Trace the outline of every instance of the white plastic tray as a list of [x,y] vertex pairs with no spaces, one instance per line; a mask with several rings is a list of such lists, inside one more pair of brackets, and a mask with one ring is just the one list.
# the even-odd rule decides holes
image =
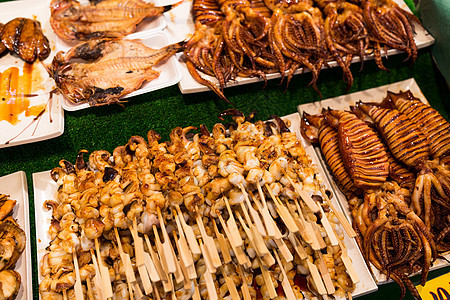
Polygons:
[[[14,125],[5,120],[0,121],[0,148],[18,145],[45,140],[59,136],[64,132],[64,113],[60,102],[55,98],[49,103],[49,93],[53,88],[53,80],[50,79],[42,64],[35,62],[33,76],[32,93],[40,96],[29,97],[30,103],[29,107],[47,104],[45,113],[37,121],[33,122],[35,115],[26,116],[25,111],[18,116],[19,122]],[[5,23],[17,17],[35,18],[40,22],[45,35],[52,41],[52,29],[44,25],[50,13],[48,7],[39,2],[40,1],[17,1],[0,3],[0,22]],[[18,56],[7,54],[4,56],[0,57],[0,73],[11,67],[17,67],[22,75],[24,63]],[[54,43],[50,42],[52,51],[54,48]]]
[[[171,57],[162,64],[153,67],[153,69],[161,72],[159,77],[149,82],[144,83],[141,88],[125,96],[124,99],[139,95],[160,89],[173,85],[179,82],[182,77],[180,67],[175,57]],[[156,49],[169,45],[167,38],[163,32],[157,32],[140,40],[147,46]],[[63,108],[68,111],[74,111],[91,107],[88,103],[82,103],[76,104],[59,94],[55,96],[61,100]]]
[[[175,42],[181,40],[190,38],[194,32],[195,27],[192,18],[190,11],[191,11],[192,1],[189,1],[177,7],[165,14],[167,25],[165,30],[169,36],[169,42]],[[182,55],[179,60],[182,67],[182,78],[179,83],[179,87],[182,93],[186,94],[207,91],[211,89],[197,82],[189,73],[186,67],[184,54]],[[415,28],[415,40],[418,48],[423,48],[431,45],[434,43],[434,39],[422,26],[417,24]],[[245,78],[239,77],[234,81],[227,82],[227,87],[237,86],[262,81],[260,78]],[[268,80],[282,77],[279,73],[272,73],[265,76]],[[408,11],[410,11],[406,4],[401,0],[393,0],[402,8]],[[399,50],[392,49],[387,51],[387,55],[389,56],[401,53]],[[205,78],[217,84],[217,79],[203,74],[201,75]],[[329,67],[335,67],[339,65],[334,61],[333,61],[329,63]],[[357,57],[353,57],[352,63],[359,62],[361,58]],[[365,56],[364,60],[369,60],[374,58],[373,55]],[[302,69],[298,69],[294,74],[299,74],[303,72]],[[384,56],[384,51],[382,51],[382,56]]]
[[[38,262],[44,254],[44,249],[49,245],[50,239],[46,229],[50,227],[51,212],[43,210],[43,203],[49,199],[53,199],[57,191],[58,185],[50,178],[50,170],[38,173],[33,173],[33,179],[34,197],[35,201],[36,227],[41,229],[36,231],[36,235],[38,256]],[[360,252],[355,240],[350,238],[345,234],[344,242],[348,249],[348,253],[352,260],[357,273],[360,279],[353,294],[354,297],[359,296],[376,291],[378,288],[369,271]],[[298,114],[295,113],[282,118],[290,120],[291,125],[291,129],[296,132],[297,136],[301,141],[308,155],[310,155],[315,164],[322,168],[312,146],[306,144],[300,134],[300,119]],[[325,186],[331,190],[331,187],[326,176],[323,176]],[[339,208],[336,198],[332,199],[334,205]]]
[[13,211],[13,217],[24,231],[26,235],[26,246],[22,254],[16,264],[15,269],[21,276],[21,283],[18,295],[17,295],[16,299],[33,299],[32,282],[32,274],[33,272],[31,258],[30,232],[29,221],[29,202],[26,175],[22,170],[2,177],[0,177],[0,193],[10,195],[10,199],[18,201]]
[[[317,114],[321,112],[322,108],[331,108],[341,110],[348,110],[350,105],[354,105],[358,100],[374,102],[381,102],[386,96],[388,91],[397,93],[401,91],[411,90],[413,94],[425,103],[428,103],[416,82],[413,78],[402,81],[350,94],[298,106],[298,111],[301,115],[305,112],[312,114]],[[343,211],[349,220],[351,220],[351,216],[347,200],[345,196],[340,190],[334,180],[332,175],[328,170],[327,164],[322,155],[319,147],[314,147],[307,141],[308,148],[314,149],[322,167],[323,172],[331,183]],[[378,284],[382,284],[388,282],[385,275],[379,272],[376,268],[372,266],[373,273]],[[431,268],[433,270],[441,268],[450,265],[444,260],[438,258]],[[450,253],[444,255],[447,260],[450,260]]]

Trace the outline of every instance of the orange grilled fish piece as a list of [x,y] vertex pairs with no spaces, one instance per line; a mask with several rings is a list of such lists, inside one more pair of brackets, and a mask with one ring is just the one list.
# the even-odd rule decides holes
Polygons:
[[57,53],[51,65],[47,66],[47,70],[56,83],[58,89],[71,101],[75,103],[87,102],[93,106],[120,102],[120,98],[140,88],[143,83],[153,80],[159,76],[160,72],[153,70],[152,66],[157,65],[182,49],[184,43],[173,44],[160,49],[151,49],[138,40],[126,40],[122,39],[112,40],[94,40],[82,43],[69,50],[64,56],[62,51]]

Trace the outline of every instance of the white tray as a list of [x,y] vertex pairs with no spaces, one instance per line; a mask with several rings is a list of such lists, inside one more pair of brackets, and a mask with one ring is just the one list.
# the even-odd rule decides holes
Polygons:
[[[47,199],[53,199],[57,191],[58,185],[50,178],[50,170],[33,174],[33,182],[35,205],[35,211],[37,250],[39,262],[44,254],[44,250],[49,244],[50,238],[47,232],[50,225],[51,215],[51,211],[44,211],[43,204]],[[378,289],[376,284],[371,276],[357,245],[355,240],[350,238],[345,234],[344,242],[348,249],[348,253],[352,260],[357,273],[360,279],[353,294],[354,297],[359,296],[376,291]],[[297,136],[301,141],[308,155],[310,155],[314,163],[321,167],[315,152],[312,146],[306,144],[300,134],[300,119],[298,114],[295,113],[282,118],[290,120],[292,131],[296,132]],[[323,176],[325,186],[331,190],[327,177]],[[335,197],[331,200],[335,206],[340,208]]]
[[[32,93],[40,95],[38,96],[29,98],[30,102],[30,107],[40,105],[47,104],[45,113],[37,121],[33,122],[34,116],[26,116],[24,112],[19,115],[19,122],[13,125],[6,120],[0,121],[0,148],[18,145],[45,140],[59,136],[64,132],[64,113],[60,102],[54,98],[48,104],[49,97],[49,93],[53,88],[53,80],[48,75],[41,63],[35,63],[34,66],[33,78]],[[0,3],[0,22],[5,23],[17,17],[35,18],[40,21],[45,35],[52,41],[52,32],[51,28],[45,26],[49,9],[40,2],[32,1],[27,1],[17,1]],[[0,73],[11,67],[17,67],[22,75],[24,63],[21,59],[14,55],[8,54],[0,58]],[[54,48],[54,43],[50,42],[52,53]]]
[[[160,89],[173,85],[179,82],[182,77],[180,67],[175,57],[171,57],[162,64],[153,67],[153,69],[161,72],[159,77],[149,82],[144,83],[141,88],[125,96],[124,99],[139,95]],[[167,38],[163,32],[157,32],[140,40],[147,46],[156,49],[169,45]],[[55,97],[61,100],[63,108],[68,111],[74,111],[91,107],[88,103],[75,104],[60,94]]]
[[[190,38],[194,32],[195,27],[192,18],[190,11],[191,11],[192,1],[188,1],[175,8],[165,15],[167,23],[167,26],[165,30],[169,36],[169,42],[175,42],[181,40]],[[186,67],[184,54],[180,59],[180,63],[182,67],[182,78],[179,84],[180,91],[185,94],[207,91],[211,89],[197,82],[189,73]],[[423,48],[431,45],[434,43],[434,39],[422,26],[417,24],[415,28],[415,40],[418,48]],[[239,77],[234,81],[227,82],[227,87],[237,86],[262,81],[260,78],[245,78]],[[265,76],[268,80],[282,77],[279,73],[272,73]],[[393,0],[402,8],[408,11],[410,11],[406,4],[401,0]],[[202,73],[203,77],[219,85],[217,79],[209,76]],[[389,56],[401,53],[399,50],[391,49],[386,53]],[[361,58],[357,57],[353,57],[352,63],[359,62]],[[339,65],[333,60],[328,66],[335,67]],[[364,57],[364,60],[369,60],[374,58],[372,54]],[[303,72],[302,69],[298,69],[294,74],[299,74]],[[382,51],[382,56],[384,56],[384,51]]]
[[29,221],[29,202],[26,175],[22,170],[2,177],[0,177],[0,193],[10,195],[10,199],[18,201],[13,211],[13,217],[24,231],[26,236],[26,246],[16,264],[15,269],[21,276],[21,283],[18,295],[17,295],[16,299],[33,299],[32,280],[32,276],[33,272],[31,258],[30,232]]
[[[358,100],[374,102],[381,102],[386,96],[388,91],[397,93],[401,91],[411,90],[413,94],[425,103],[428,103],[416,82],[413,78],[402,81],[350,94],[311,103],[304,104],[298,106],[298,111],[301,115],[305,112],[312,114],[316,114],[321,112],[322,108],[331,108],[341,110],[348,110],[350,105],[354,105]],[[327,164],[322,155],[319,147],[314,147],[307,141],[304,142],[308,144],[308,148],[314,149],[320,162],[322,169],[330,181],[341,206],[348,219],[351,220],[351,216],[347,200],[345,196],[340,190],[334,180],[332,175],[328,170]],[[379,272],[376,268],[372,266],[373,273],[378,284],[382,284],[388,282],[385,275]],[[438,258],[431,268],[433,270],[441,268],[450,265],[444,260]],[[450,260],[450,253],[444,255],[447,260]]]

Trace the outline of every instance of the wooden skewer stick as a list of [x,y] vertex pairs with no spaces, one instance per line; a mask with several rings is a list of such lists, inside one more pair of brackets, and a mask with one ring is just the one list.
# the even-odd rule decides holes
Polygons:
[[[247,203],[248,209],[255,225],[258,230],[263,237],[267,236],[267,234],[262,221],[261,220],[258,213],[253,207],[250,201],[247,192],[241,182],[239,186],[244,196],[245,202]],[[241,207],[245,204],[241,203]]]
[[242,265],[238,265],[239,274],[241,277],[242,281],[241,290],[243,297],[244,300],[251,300],[250,292],[248,286],[247,280],[246,280],[244,272],[241,266]]
[[277,207],[277,211],[280,216],[285,224],[289,231],[296,233],[300,231],[294,219],[287,208],[283,205],[281,201],[276,197],[271,189],[268,184],[264,184],[271,197],[273,201]]
[[141,293],[139,286],[135,287],[136,279],[134,272],[129,254],[124,252],[123,249],[117,227],[114,227],[114,231],[117,242],[120,257],[124,266],[127,283],[130,295],[130,298],[132,298],[133,292],[133,287],[140,290],[136,293],[138,294],[142,294],[142,291]]
[[176,206],[176,211],[177,209],[179,219],[183,228],[186,238],[190,247],[191,252],[195,255],[200,255],[201,253],[198,243],[192,228],[185,222],[183,215],[179,206]]
[[308,257],[301,243],[295,235],[291,232],[288,234],[288,238],[294,248],[296,252],[299,256],[302,261]]
[[215,286],[214,281],[211,274],[212,273],[206,272],[202,274],[204,276],[207,289],[208,293],[208,299],[215,300],[219,299],[218,298],[217,292]]
[[111,298],[113,297],[113,293],[110,278],[109,271],[107,267],[105,266],[103,261],[101,257],[101,255],[98,238],[95,238],[94,241],[98,259],[97,258],[101,278],[102,280],[102,287],[103,285],[102,291],[104,292],[104,296],[107,298]]
[[94,269],[96,273],[93,279],[95,288],[97,294],[101,300],[105,300],[107,298],[103,296],[102,291],[102,281],[100,273],[99,265],[98,265],[96,257],[93,249],[90,249],[91,257],[93,262],[94,268]]
[[192,298],[194,300],[201,300],[201,298],[199,288],[197,283],[195,279],[193,280],[192,281],[192,282],[195,286],[195,290],[193,295]]
[[91,280],[89,276],[86,277],[86,281],[87,291],[88,299],[94,299],[94,295],[92,289],[92,285]]
[[[176,283],[179,283],[184,282],[186,285],[186,281],[188,285],[189,287],[189,280],[185,279],[183,271],[181,265],[182,262],[178,260],[174,250],[170,242],[171,247],[170,248],[170,249],[175,260],[175,262],[176,270],[174,274]],[[176,238],[175,236],[175,240],[177,240]],[[184,265],[183,266],[184,268]]]
[[83,293],[81,280],[79,266],[75,248],[74,250],[73,248],[72,250],[73,258],[75,273],[76,279],[74,287],[75,296],[76,300],[82,300],[84,299],[84,295]]
[[319,264],[318,262],[318,267],[320,272],[322,276],[323,281],[328,294],[332,295],[335,291],[334,285],[331,279],[331,277],[328,271],[328,269],[323,259],[323,255],[322,255],[321,251],[316,251],[316,253],[318,256]]
[[[183,274],[184,280],[184,288],[188,290],[190,289],[191,285],[190,278],[191,280],[189,273],[181,255],[181,254],[180,255],[180,260],[179,265]],[[173,234],[173,235],[175,242],[176,247],[178,251],[178,253],[181,253],[180,246],[179,245],[179,241],[176,233],[174,229]],[[194,272],[196,276],[195,268],[191,268]]]
[[281,282],[284,292],[286,296],[287,300],[295,300],[297,299],[292,289],[291,283],[290,285],[285,269],[284,271],[284,269],[283,265],[276,251],[274,251],[274,254],[281,271],[283,276],[282,282]]
[[145,265],[144,252],[143,241],[141,237],[139,237],[137,230],[137,222],[136,218],[134,218],[132,227],[130,227],[130,231],[133,237],[135,248],[136,264],[144,289],[145,294],[148,295],[153,292],[152,286],[148,271],[147,270]]
[[155,296],[156,300],[161,300],[161,298],[159,294],[158,288],[156,287],[155,283],[152,283],[153,287],[153,295]]
[[[153,264],[159,276],[160,280],[167,282],[169,281],[168,274],[164,271],[164,267],[162,265],[162,261],[154,251],[149,239],[147,235],[143,235],[146,242]],[[157,281],[151,280],[155,283]]]
[[267,288],[267,290],[271,299],[275,298],[277,295],[271,276],[269,272],[262,264],[261,260],[258,258],[257,258],[263,278],[265,284]]
[[296,203],[297,210],[299,217],[302,221],[304,226],[306,235],[307,235],[310,242],[306,241],[310,244],[313,250],[321,250],[320,245],[315,232],[314,231],[311,223],[307,220],[303,214],[302,208],[301,207],[297,199],[294,199],[295,205]]
[[328,219],[323,210],[322,206],[319,204],[320,211],[322,216],[321,221],[322,224],[330,240],[331,245],[336,246],[338,245],[338,239],[335,234]]
[[235,284],[232,279],[228,276],[222,267],[221,269],[223,278],[225,279],[225,282],[228,288],[228,290],[232,300],[240,300],[240,297]]
[[[186,238],[185,238],[180,220],[179,219],[178,215],[174,209],[173,212],[177,226],[179,238],[178,240],[179,250],[181,256],[186,267],[187,268],[193,265],[194,265],[194,263],[191,252],[189,249]],[[193,279],[195,278],[191,278],[189,279]]]
[[[171,256],[171,254],[170,249],[165,250],[162,243],[161,243],[158,231],[155,225],[153,225],[153,230],[155,237],[155,242],[158,253],[159,259],[161,260],[161,264],[164,271],[163,272],[167,277],[167,281],[163,281],[164,290],[166,293],[171,291],[173,289],[172,280],[171,274],[175,273],[176,269],[174,260],[171,260],[171,268],[172,272],[169,272],[169,268],[166,255]],[[166,253],[164,252],[167,251]]]
[[63,290],[62,293],[63,291],[63,300],[68,300],[67,294],[67,290]]
[[220,250],[221,248],[222,257],[224,264],[228,264],[232,260],[231,255],[230,255],[228,246],[227,241],[224,236],[224,235],[219,232],[217,225],[214,219],[212,218],[211,217],[211,222],[212,222],[215,233],[216,236],[219,244]]
[[196,220],[203,240],[211,260],[212,264],[213,265],[215,269],[219,268],[222,264],[213,238],[206,233],[206,229],[205,229],[201,215],[197,213]]
[[219,219],[220,222],[224,231],[230,242],[230,244],[232,251],[233,251],[238,262],[238,265],[242,265],[246,268],[250,267],[251,265],[250,261],[245,253],[241,247],[235,247],[235,246],[231,241],[231,237],[230,239],[231,234],[220,213],[221,212],[217,212]]
[[294,188],[306,204],[311,210],[312,211],[315,213],[319,211],[319,209],[317,205],[314,201],[308,194],[298,186],[298,183],[295,183],[290,177],[285,170],[281,168],[281,169],[283,173],[290,183]]
[[247,227],[239,212],[236,212],[238,218],[243,228],[246,233],[251,246],[252,246],[257,254],[257,256],[261,258],[268,267],[272,266],[275,262],[275,259],[273,258],[264,242],[263,238],[259,234],[259,233],[255,227],[253,231],[251,230],[252,229]]
[[323,282],[318,271],[316,266],[307,259],[306,262],[312,278],[314,282],[318,292],[320,295],[324,295],[328,293],[327,292]]
[[320,191],[323,197],[336,216],[346,232],[348,236],[352,238],[356,237],[356,233],[353,229],[350,223],[343,213],[335,207],[329,198],[324,190],[320,185],[319,187]]
[[[161,211],[159,207],[157,207],[157,212],[161,230],[164,238],[164,242],[162,243],[162,247],[166,261],[169,273],[173,273],[177,272],[177,270],[175,258],[173,254],[173,250],[172,246],[170,242],[170,239],[165,227],[164,220],[162,216]],[[156,228],[154,225],[154,232]],[[158,239],[159,241],[159,237],[158,235]]]
[[147,235],[144,235],[144,236],[149,252],[145,252],[145,250],[143,254],[144,256],[144,263],[149,274],[150,278],[152,282],[157,282],[163,280],[164,277],[160,277],[160,274],[165,274],[159,261],[156,254],[153,250]]
[[227,226],[229,230],[232,235],[231,238],[229,236],[230,242],[230,244],[233,243],[235,247],[241,247],[243,246],[243,242],[242,238],[239,233],[239,232],[234,215],[228,200],[226,197],[223,197],[225,203],[229,214],[229,218],[227,221]]
[[[264,221],[265,226],[267,230],[267,234],[268,236],[273,238],[280,239],[281,237],[281,233],[277,227],[269,211],[264,194],[258,181],[256,182],[258,191],[262,202],[262,207],[259,207],[259,205],[257,205],[262,216]],[[254,202],[256,203],[256,199],[253,195]]]
[[215,273],[216,273],[216,268],[213,266],[210,255],[209,254],[205,245],[206,244],[203,244],[201,240],[199,240],[200,248],[202,252],[202,255],[204,259],[207,271],[212,274]]
[[354,267],[350,257],[349,258],[347,250],[345,246],[341,241],[342,240],[338,239],[339,245],[341,249],[341,258],[353,283],[355,284],[359,282],[360,281],[357,273]]

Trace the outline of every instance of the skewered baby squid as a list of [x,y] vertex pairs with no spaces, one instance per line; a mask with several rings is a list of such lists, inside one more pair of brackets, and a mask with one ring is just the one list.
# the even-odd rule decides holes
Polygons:
[[112,40],[103,39],[99,40],[93,40],[79,44],[71,49],[63,56],[63,52],[58,52],[47,69],[51,77],[55,80],[58,90],[74,103],[81,103],[86,102],[93,106],[120,102],[120,98],[140,88],[143,83],[153,80],[159,77],[160,72],[152,69],[152,67],[164,61],[183,48],[182,43],[174,44],[156,50],[148,47],[138,40],[126,40],[122,39]]
[[[359,279],[347,254],[337,213],[322,185],[320,176],[295,135],[280,118],[274,116],[275,122],[251,122],[240,111],[228,110],[220,116],[232,115],[234,123],[227,129],[223,124],[215,124],[211,134],[205,126],[200,125],[200,132],[188,137],[195,127],[175,128],[170,132],[170,142],[159,143],[159,136],[153,131],[148,132],[147,140],[137,136],[131,137],[127,144],[116,148],[112,155],[105,150],[91,152],[87,161],[82,158],[88,151],[80,150],[75,165],[62,159],[59,167],[52,169],[51,175],[59,187],[56,198],[44,204],[53,211],[49,234],[53,237],[41,261],[40,295],[44,300],[65,295],[76,298],[89,297],[155,297],[254,299],[258,297],[270,300],[282,295],[288,299],[327,295],[345,296],[351,294]],[[299,280],[308,282],[307,289],[300,287]]]
[[13,270],[17,262],[25,248],[26,242],[26,237],[24,232],[12,217],[12,212],[16,202],[15,200],[11,200],[8,195],[0,194],[0,299],[15,299],[19,291],[21,282],[21,277],[19,273]]
[[124,1],[112,0],[90,1],[89,5],[84,5],[75,0],[52,0],[50,7],[51,11],[50,24],[57,35],[63,39],[68,40],[85,40],[103,38],[113,38],[122,37],[136,31],[136,26],[146,18],[150,18],[158,16],[172,8],[172,6],[156,7],[151,3],[140,0],[132,0]]

